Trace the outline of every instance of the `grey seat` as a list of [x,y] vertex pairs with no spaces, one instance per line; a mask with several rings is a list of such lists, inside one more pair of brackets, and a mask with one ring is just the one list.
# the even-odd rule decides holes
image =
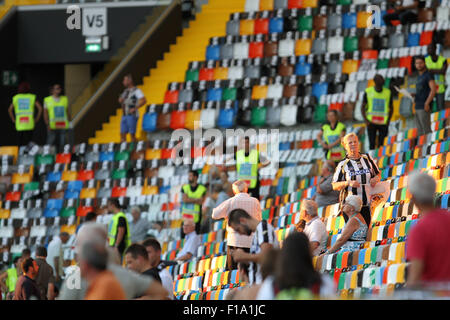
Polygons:
[[365,91],[366,87],[367,89],[368,81],[366,80],[360,80],[362,81],[358,81],[357,86],[357,92],[361,92]]
[[327,39],[325,38],[316,38],[313,43],[311,52],[314,54],[322,54],[326,53],[327,49]]
[[110,188],[100,188],[97,193],[97,198],[107,198],[111,197],[111,195],[112,189]]
[[220,56],[221,60],[228,60],[233,59],[233,44],[225,44],[220,47]]
[[332,13],[334,14],[329,15],[327,21],[327,28],[330,30],[334,30],[338,28],[341,28],[342,24],[342,15],[336,13]]
[[261,70],[260,66],[252,65],[248,66],[246,66],[244,70],[244,78],[260,78],[261,76]]
[[389,48],[400,48],[405,47],[405,38],[404,34],[400,33],[396,33],[391,35],[390,34],[388,45]]
[[192,102],[194,97],[194,93],[192,89],[184,89],[179,92],[179,103],[188,103]]
[[267,125],[272,126],[278,126],[280,125],[281,111],[281,107],[279,106],[270,106],[272,107],[268,107],[266,113],[266,121]]
[[30,165],[34,165],[34,163],[35,157],[31,155],[25,154],[23,155],[21,155],[18,160],[18,165],[26,165],[24,166]]
[[98,162],[99,160],[99,153],[97,152],[88,152],[86,155],[85,161],[88,162]]
[[288,5],[288,0],[274,0],[274,8],[275,10],[280,9],[287,9]]
[[328,65],[327,72],[329,74],[338,74],[342,73],[342,64],[341,62],[336,60],[332,60]]
[[228,21],[226,25],[226,34],[230,36],[239,36],[240,34],[240,21],[238,20],[230,20],[232,21]]
[[43,217],[43,210],[40,208],[32,208],[27,211],[27,218],[32,219],[39,218]]
[[100,169],[102,170],[98,170],[95,174],[95,179],[98,180],[105,180],[110,178],[111,176],[111,171],[108,169]]

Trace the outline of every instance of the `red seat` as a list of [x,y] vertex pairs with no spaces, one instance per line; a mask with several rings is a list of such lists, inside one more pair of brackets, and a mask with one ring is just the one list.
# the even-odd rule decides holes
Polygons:
[[177,90],[171,90],[173,91],[167,90],[169,91],[166,91],[164,99],[164,103],[177,103],[178,101],[179,91]]
[[71,154],[69,153],[66,154],[60,153],[61,154],[57,154],[55,159],[55,163],[67,164],[71,162]]
[[264,52],[264,43],[262,42],[251,42],[249,45],[249,58],[263,58]]
[[172,148],[165,148],[161,150],[161,159],[167,159],[171,158]]
[[171,202],[167,203],[169,204],[166,203],[162,204],[161,209],[161,211],[172,211],[174,208],[174,204]]
[[201,80],[208,81],[213,81],[214,79],[214,68],[201,68],[199,72],[199,81],[203,81]]
[[428,45],[432,43],[433,31],[424,31],[423,33],[422,31],[420,38],[420,43],[419,41],[420,46],[423,46]]
[[342,112],[344,103],[342,102],[338,102],[330,104],[329,108],[327,109],[330,110],[339,110],[337,111]]
[[405,56],[407,57],[402,57],[400,58],[400,62],[399,67],[403,68],[407,68],[408,69],[408,73],[411,74],[412,72],[412,56]]
[[79,180],[84,181],[94,179],[94,171],[92,170],[81,170],[78,172],[77,179],[75,180]]
[[121,187],[115,186],[117,187],[113,187],[111,194],[111,197],[116,198],[121,197],[126,197],[127,187]]
[[193,158],[193,159],[197,157],[198,156],[203,156],[205,153],[206,147],[192,147],[191,150],[191,158]]
[[185,128],[186,111],[172,111],[171,115],[171,119],[170,128],[174,130],[178,129],[182,129]]
[[288,9],[298,8],[302,8],[302,6],[303,0],[288,0]]
[[255,21],[254,30],[254,34],[268,34],[269,30],[269,19],[265,18],[261,19],[256,19]]
[[376,50],[367,50],[363,51],[362,55],[362,59],[377,59],[378,55],[378,51]]
[[19,191],[15,191],[17,192],[7,192],[5,196],[5,200],[7,201],[11,201],[16,202],[20,201],[21,197],[21,192]]
[[88,213],[93,211],[93,207],[91,206],[81,206],[77,208],[76,216],[81,217],[85,217],[87,214]]

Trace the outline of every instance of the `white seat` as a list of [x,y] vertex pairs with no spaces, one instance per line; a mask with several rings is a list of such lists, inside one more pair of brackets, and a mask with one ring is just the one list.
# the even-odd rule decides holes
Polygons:
[[10,218],[13,219],[22,219],[26,218],[27,212],[27,210],[23,208],[16,208],[11,210]]
[[228,72],[228,77],[230,80],[233,79],[242,79],[244,74],[244,68],[241,66],[231,66],[233,67],[229,67]]
[[245,12],[250,12],[259,11],[259,5],[260,1],[258,0],[246,0],[245,3],[245,8],[244,6]]
[[295,41],[292,39],[285,39],[279,41],[278,54],[281,57],[286,57],[291,56],[295,54]]
[[344,41],[343,37],[339,36],[336,36],[328,38],[327,47],[327,52],[331,54],[343,52],[343,45]]
[[283,105],[281,108],[280,123],[285,126],[292,126],[296,124],[297,114],[297,109],[298,109],[296,105]]
[[207,129],[214,128],[215,126],[216,111],[215,108],[211,108],[207,109],[203,109],[201,112],[201,115],[200,120],[202,124],[202,128]]
[[267,97],[267,99],[278,99],[282,98],[283,91],[283,87],[284,88],[282,84],[272,84],[268,86]]
[[443,6],[439,6],[437,9],[436,16],[436,20],[439,21],[447,21],[449,20],[450,12],[450,8],[448,7]]
[[0,228],[0,238],[12,238],[14,235],[14,230],[13,226],[4,226]]
[[234,59],[248,59],[249,51],[249,43],[247,42],[238,42],[240,43],[235,43],[233,46],[233,55]]

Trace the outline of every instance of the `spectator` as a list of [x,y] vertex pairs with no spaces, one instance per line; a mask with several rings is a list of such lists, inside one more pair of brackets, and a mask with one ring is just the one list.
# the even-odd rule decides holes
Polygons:
[[41,294],[39,289],[35,281],[35,279],[38,273],[39,268],[35,260],[31,258],[28,258],[22,262],[22,269],[24,273],[18,280],[16,286],[15,291],[14,300],[40,300]]
[[409,175],[408,180],[408,189],[412,196],[411,200],[418,209],[420,218],[417,224],[411,229],[407,239],[406,250],[407,260],[411,263],[407,281],[408,286],[432,286],[438,282],[450,284],[450,215],[448,211],[437,208],[434,204],[434,197],[436,190],[436,182],[432,177],[425,173],[420,173],[414,172]]
[[[125,292],[126,299],[164,299],[167,293],[161,285],[150,277],[141,275],[132,271],[126,269],[121,266],[117,251],[108,246],[108,258],[107,269],[113,273],[119,281],[121,286]],[[80,229],[75,246],[76,259],[78,262],[82,246],[86,243],[94,243],[104,246],[107,242],[107,230],[103,225],[96,223],[86,223],[82,229]],[[84,278],[80,280],[79,287],[69,286],[70,280],[68,276],[63,284],[59,299],[62,300],[83,300],[86,294],[87,284]],[[76,266],[73,270],[75,275],[80,270]]]
[[272,249],[268,251],[263,257],[261,263],[261,272],[263,281],[257,293],[256,300],[272,300],[274,292],[273,291],[273,285],[276,272],[277,262],[280,258],[280,249]]
[[296,223],[294,227],[295,231],[299,232],[303,232],[306,226],[306,221],[304,219],[300,219],[300,220],[297,224]]
[[36,249],[36,262],[38,266],[39,270],[35,280],[37,285],[40,290],[41,294],[41,300],[54,300],[55,296],[55,281],[53,269],[46,261],[47,253],[46,247],[41,246]]
[[334,161],[328,160],[323,165],[320,179],[317,188],[315,198],[316,204],[317,202],[318,207],[323,207],[334,204],[339,202],[339,192],[334,190],[332,184],[333,174],[335,171],[335,165]]
[[[31,93],[30,92],[30,85],[26,82],[21,82],[18,87],[18,93],[13,98],[8,110],[10,118],[15,125],[19,140],[18,145],[23,146],[28,145],[32,141],[34,129],[40,118],[42,111],[42,106],[36,99],[36,95]],[[38,110],[36,117],[34,116],[35,106]]]
[[414,95],[415,101],[415,111],[416,113],[415,118],[419,136],[426,134],[431,133],[431,123],[430,118],[431,108],[431,104],[434,98],[436,91],[436,86],[433,75],[428,71],[425,62],[425,58],[422,56],[416,56],[414,60],[416,69],[417,69],[419,74],[416,83],[416,93],[411,95]]
[[242,262],[250,263],[248,272],[249,278],[249,285],[262,283],[262,276],[259,263],[262,256],[271,248],[278,248],[278,242],[272,225],[265,220],[259,221],[248,214],[245,210],[239,209],[235,209],[230,212],[228,220],[228,225],[240,234],[250,236],[253,232],[254,235],[249,254],[241,249],[236,249],[232,254],[234,261],[241,263]]
[[84,223],[93,222],[95,222],[97,218],[97,214],[96,213],[91,211],[92,212],[88,212],[84,218],[83,223],[82,223],[77,226],[75,234],[78,234],[79,230],[80,230]]
[[[419,0],[403,0],[402,5],[396,6],[394,12],[386,14],[382,17],[384,21],[387,26],[392,26],[392,20],[400,20],[401,24],[404,25],[415,23],[417,20],[418,14]],[[391,0],[392,3],[398,0]]]
[[305,218],[306,224],[304,230],[304,232],[307,236],[310,242],[311,254],[314,256],[316,256],[326,249],[326,245],[328,236],[325,225],[321,220],[318,215],[318,208],[316,203],[312,200],[306,200],[302,202],[302,207],[301,216]]
[[[257,198],[251,197],[248,193],[248,186],[246,182],[242,180],[239,180],[233,183],[232,188],[235,194],[235,196],[227,200],[214,209],[212,214],[212,218],[215,219],[227,218],[232,211],[236,209],[241,209],[247,212],[252,217],[258,221],[262,221],[261,208],[260,203]],[[237,269],[237,262],[233,260],[232,254],[236,249],[240,249],[249,254],[252,243],[252,235],[242,235],[240,234],[228,225],[227,226],[227,266],[229,270]]]
[[126,296],[119,282],[111,271],[107,270],[108,253],[105,247],[97,243],[90,243],[88,242],[83,245],[80,256],[80,269],[81,275],[88,283],[87,291],[84,300],[125,300]]
[[118,100],[122,107],[123,113],[121,121],[121,142],[126,142],[127,134],[130,133],[132,142],[136,142],[136,127],[139,116],[138,109],[146,104],[146,98],[141,90],[134,86],[133,80],[131,74],[126,74],[128,75],[124,76],[123,83],[124,87],[126,88],[120,96]]
[[[383,145],[385,137],[388,135],[389,124],[393,113],[391,89],[384,88],[385,79],[381,75],[377,74],[374,79],[375,86],[368,87],[365,91],[361,111],[367,127],[367,134],[368,132],[370,150],[376,149]],[[377,134],[378,136],[378,144],[377,141]]]
[[159,242],[155,239],[148,239],[143,242],[143,246],[146,248],[148,255],[151,267],[153,268],[157,268],[163,286],[168,292],[168,299],[174,299],[173,290],[173,279],[166,267],[166,265],[161,259],[161,247]]
[[149,229],[150,229],[150,224],[148,220],[144,219],[141,218],[141,212],[139,207],[134,205],[131,209],[131,214],[133,218],[133,219],[130,225],[131,235],[131,242],[133,243],[137,243],[143,241],[145,238]]
[[346,151],[347,157],[339,163],[335,171],[332,182],[333,190],[340,191],[340,202],[342,202],[348,194],[358,195],[363,200],[361,213],[367,225],[369,225],[371,220],[370,199],[370,193],[367,192],[367,187],[375,187],[377,183],[381,181],[381,175],[379,170],[372,157],[368,154],[361,154],[360,151],[359,139],[355,133],[349,133],[342,139],[342,143]]
[[108,231],[109,245],[115,249],[120,257],[122,262],[124,252],[127,247],[131,244],[130,237],[130,230],[129,226],[128,221],[125,214],[122,210],[119,202],[117,198],[113,198],[108,200],[108,211],[112,213],[113,216],[109,224]]
[[57,141],[58,152],[63,152],[65,143],[70,143],[68,132],[70,128],[69,123],[70,115],[70,111],[68,107],[68,101],[67,96],[61,95],[62,89],[60,84],[54,84],[50,89],[50,95],[44,99],[44,120],[47,127],[47,144],[52,145]]
[[341,138],[345,137],[346,131],[346,127],[343,123],[338,120],[338,114],[337,110],[328,110],[327,117],[328,123],[323,125],[320,132],[318,133],[317,138],[319,144],[323,147],[326,152],[326,159],[331,160],[337,162],[341,161],[345,156],[345,151],[341,145]]
[[198,178],[199,176],[197,171],[191,170],[188,177],[190,183],[183,185],[182,190],[182,204],[181,211],[183,219],[192,219],[195,224],[196,232],[200,234],[201,220],[201,207],[205,199],[206,191],[207,191],[206,187],[201,184],[198,184]]
[[125,260],[127,268],[138,273],[152,277],[156,280],[161,283],[161,279],[157,269],[152,267],[149,260],[148,254],[145,247],[139,244],[132,244],[126,249],[125,254]]
[[437,111],[444,110],[445,108],[445,77],[447,70],[447,62],[446,58],[441,55],[438,55],[436,45],[433,41],[427,48],[428,55],[425,59],[426,69],[427,67],[428,72],[434,76],[436,87],[436,99]]
[[13,267],[9,268],[4,272],[0,275],[0,283],[2,290],[6,292],[6,300],[10,300],[14,297],[14,293],[17,281],[20,274],[20,257],[15,257],[13,261]]
[[55,236],[50,242],[48,246],[47,255],[47,260],[46,258],[47,263],[51,266],[54,272],[55,276],[55,281],[56,283],[60,282],[63,275],[64,275],[63,268],[63,244],[66,244],[70,240],[70,235],[66,232],[62,232],[59,236]]
[[175,259],[177,261],[182,261],[180,262],[189,261],[193,257],[197,255],[198,248],[201,244],[201,241],[195,230],[195,224],[193,220],[183,220],[183,233],[185,234],[185,238],[184,245],[181,251],[178,252]]
[[[313,266],[310,248],[308,238],[304,233],[294,232],[284,240],[277,263],[274,282],[274,294],[276,300],[305,300],[317,298],[333,298],[335,294],[335,286],[333,280],[324,274],[322,275],[315,270]],[[266,294],[265,299],[272,298]]]
[[219,204],[218,197],[219,199],[219,194],[222,193],[222,187],[219,185],[214,185],[212,191],[206,199],[202,206],[202,213],[203,215],[201,220],[202,222],[201,233],[207,233],[211,230],[212,226],[212,210]]
[[228,173],[224,170],[220,172],[220,177],[222,189],[221,193],[219,195],[218,200],[218,204],[222,204],[221,203],[234,195],[232,189],[232,184],[229,180]]
[[354,195],[350,195],[345,199],[342,211],[348,218],[348,221],[346,223],[341,235],[335,243],[326,253],[333,253],[341,249],[343,252],[348,251],[352,251],[360,249],[360,245],[365,243],[367,237],[368,231],[368,226],[364,223],[364,219],[360,212],[362,205],[362,201],[359,197]]

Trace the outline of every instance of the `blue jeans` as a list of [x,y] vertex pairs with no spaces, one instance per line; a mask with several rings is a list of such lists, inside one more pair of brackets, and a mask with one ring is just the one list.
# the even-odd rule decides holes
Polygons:
[[122,115],[121,126],[121,134],[124,134],[129,133],[133,135],[136,133],[136,127],[138,119],[138,117],[134,115],[124,115],[123,117]]

